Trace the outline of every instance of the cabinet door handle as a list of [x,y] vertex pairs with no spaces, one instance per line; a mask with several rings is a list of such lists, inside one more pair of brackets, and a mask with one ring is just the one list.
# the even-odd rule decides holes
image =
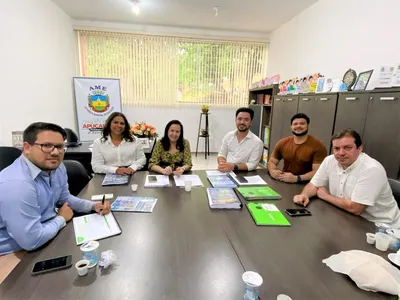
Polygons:
[[329,98],[320,98],[321,101],[325,101],[329,100]]
[[303,101],[307,101],[311,99],[308,98],[302,98]]
[[348,101],[353,101],[359,99],[356,97],[346,97],[345,99]]
[[274,99],[277,101],[281,101],[281,99]]
[[293,101],[293,99],[292,98],[288,98],[287,101]]
[[397,99],[394,97],[380,97],[380,100],[385,101],[392,101]]

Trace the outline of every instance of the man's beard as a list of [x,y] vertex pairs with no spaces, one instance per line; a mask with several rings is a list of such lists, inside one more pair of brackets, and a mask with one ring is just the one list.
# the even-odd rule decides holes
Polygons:
[[240,129],[240,127],[237,128],[239,132],[245,132],[249,130],[249,127],[245,127],[245,129]]
[[300,133],[296,133],[295,131],[292,131],[293,135],[300,137],[306,135],[308,133],[308,129],[306,130],[305,131]]

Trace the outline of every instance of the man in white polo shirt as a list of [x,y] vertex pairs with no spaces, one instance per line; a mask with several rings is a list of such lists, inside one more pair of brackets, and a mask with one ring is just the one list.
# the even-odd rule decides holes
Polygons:
[[294,202],[301,204],[305,206],[309,203],[309,198],[315,196],[338,207],[356,215],[360,215],[370,221],[378,223],[383,223],[387,224],[393,228],[400,228],[400,211],[395,200],[388,182],[386,173],[383,167],[379,162],[362,152],[363,149],[361,139],[358,133],[351,129],[346,129],[332,137],[332,148],[333,154],[325,158],[320,167],[310,182],[305,187],[300,195],[294,196]]
[[222,141],[222,145],[217,158],[218,164],[218,170],[222,172],[228,172],[241,170],[242,171],[250,171],[256,169],[260,160],[263,150],[263,142],[255,135],[250,130],[250,129],[254,115],[254,112],[251,108],[243,107],[236,110],[236,120],[235,120],[237,129],[226,134]]

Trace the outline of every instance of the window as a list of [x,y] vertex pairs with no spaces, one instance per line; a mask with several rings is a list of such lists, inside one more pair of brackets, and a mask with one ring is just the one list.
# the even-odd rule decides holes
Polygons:
[[248,89],[251,83],[265,77],[268,43],[239,42],[233,41],[217,41],[171,37],[87,31],[78,31],[81,63],[81,75],[89,77],[120,78],[122,101],[124,105],[138,105],[169,106],[189,103],[202,104],[206,103],[216,106],[239,106],[248,104]]

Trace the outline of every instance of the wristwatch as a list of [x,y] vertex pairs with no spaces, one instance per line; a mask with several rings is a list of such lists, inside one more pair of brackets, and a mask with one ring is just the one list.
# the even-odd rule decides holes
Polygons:
[[297,175],[297,182],[301,182],[301,178],[300,175]]
[[237,171],[239,169],[237,164],[234,164],[234,171]]

